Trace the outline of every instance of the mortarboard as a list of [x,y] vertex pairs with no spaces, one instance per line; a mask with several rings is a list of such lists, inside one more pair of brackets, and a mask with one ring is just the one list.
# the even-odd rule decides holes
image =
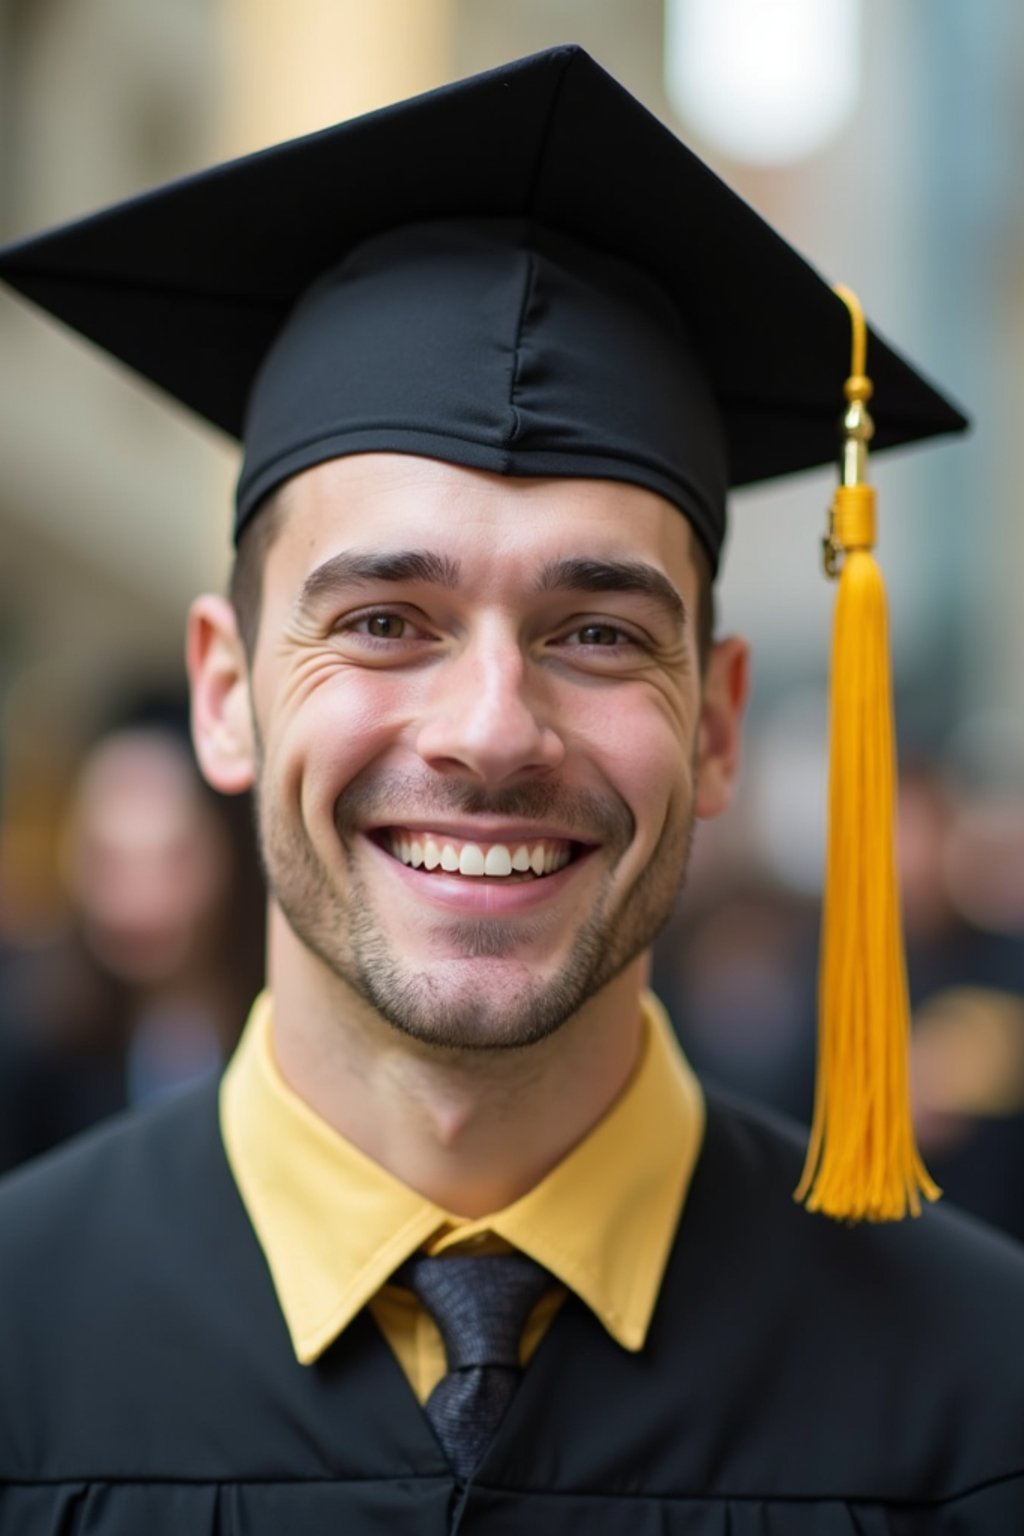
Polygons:
[[[580,48],[561,47],[193,176],[0,252],[0,276],[227,432],[242,438],[252,386],[285,322],[306,294],[307,335],[291,334],[292,385],[330,364],[336,377],[335,422],[282,421],[270,403],[247,433],[240,503],[247,516],[279,457],[295,466],[299,443],[320,432],[328,458],[374,436],[449,443],[448,452],[510,473],[603,474],[618,456],[623,479],[647,475],[677,495],[713,499],[719,528],[703,534],[718,549],[725,483],[738,486],[835,459],[838,391],[850,351],[848,314],[827,283],[761,218]],[[879,448],[960,429],[965,419],[875,335],[870,337]],[[510,350],[523,315],[523,250],[548,230],[586,249],[547,255],[552,282],[575,280],[526,336],[538,351],[530,378],[516,380],[518,408],[529,420],[513,440],[508,424]],[[725,462],[692,465],[692,455],[713,460],[684,414],[666,410],[658,389],[675,386],[679,406],[698,371],[711,389],[724,430]],[[482,221],[477,257],[422,253],[411,295],[416,240],[389,232],[450,220]],[[622,390],[623,362],[608,368],[608,343],[624,346],[640,367]],[[617,317],[600,295],[602,276],[614,294],[616,276],[628,289]],[[507,264],[498,261],[499,227],[483,250],[486,221],[506,221]],[[333,300],[340,345],[322,338]],[[460,393],[465,355],[473,357],[473,385]],[[401,366],[378,356],[389,341],[402,351]],[[308,290],[322,284],[311,315]],[[433,276],[429,302],[415,302]],[[564,325],[558,300],[572,307]]]
[[[863,622],[884,642],[884,620],[870,555],[870,490],[862,483],[866,438],[882,448],[964,428],[965,418],[876,334],[800,255],[582,50],[563,46],[185,179],[78,222],[0,250],[0,277],[244,443],[237,532],[281,480],[323,459],[364,451],[406,451],[509,474],[619,478],[657,491],[681,508],[717,566],[728,489],[836,459],[844,381],[849,402],[844,473],[831,550],[860,592],[836,654],[843,683],[878,661],[863,641]],[[933,1192],[913,1147],[905,1101],[906,1002],[891,844],[892,799],[871,811],[872,784],[892,773],[891,720],[854,688],[855,700],[839,705],[840,800],[833,752],[830,864],[826,902],[825,974],[829,971],[828,922],[845,936],[822,1001],[824,1066],[807,1180],[808,1204],[845,1218],[895,1216]],[[877,1070],[879,1029],[896,1041]],[[837,987],[849,1027],[831,1020]],[[851,832],[850,811],[880,833]],[[872,386],[877,428],[864,415]],[[819,1177],[834,1151],[839,1172]],[[858,870],[868,859],[868,895]],[[849,902],[865,907],[859,927]]]

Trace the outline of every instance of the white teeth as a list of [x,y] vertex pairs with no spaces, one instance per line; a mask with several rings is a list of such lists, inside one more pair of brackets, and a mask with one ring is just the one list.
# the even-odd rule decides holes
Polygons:
[[569,848],[564,846],[552,847],[542,841],[531,846],[523,844],[514,847],[503,844],[479,845],[475,843],[455,844],[451,842],[440,843],[434,836],[426,833],[416,834],[396,831],[390,838],[390,850],[395,857],[412,868],[433,871],[439,868],[446,872],[472,877],[506,878],[514,873],[523,874],[531,871],[538,877],[556,872],[569,863],[571,855]]
[[512,873],[513,864],[508,849],[502,845],[492,845],[488,850],[484,862],[484,873],[489,876],[506,876]]
[[459,856],[458,868],[461,875],[468,876],[482,876],[485,872],[485,859],[482,851],[476,844],[465,844]]

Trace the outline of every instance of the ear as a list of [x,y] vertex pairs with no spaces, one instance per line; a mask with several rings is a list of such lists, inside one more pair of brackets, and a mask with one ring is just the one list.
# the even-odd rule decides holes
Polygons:
[[250,789],[255,780],[256,764],[255,735],[250,704],[248,666],[233,607],[225,598],[209,594],[197,598],[190,609],[187,632],[186,659],[191,689],[193,738],[201,771],[212,787],[225,794],[236,794]]
[[695,772],[695,814],[702,819],[710,819],[722,813],[731,803],[740,761],[743,718],[749,691],[749,649],[746,642],[736,637],[730,637],[713,643],[705,668],[698,732]]

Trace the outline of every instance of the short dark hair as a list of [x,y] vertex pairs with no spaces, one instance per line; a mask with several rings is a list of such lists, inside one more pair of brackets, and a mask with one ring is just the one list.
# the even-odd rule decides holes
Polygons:
[[[284,519],[284,498],[273,492],[243,530],[237,548],[229,582],[229,596],[234,608],[240,634],[247,658],[251,664],[256,646],[262,609],[263,579],[266,556],[277,537]],[[692,536],[692,553],[697,573],[697,602],[696,625],[698,655],[702,673],[711,648],[716,624],[715,597],[710,558],[701,541]]]
[[716,596],[711,558],[701,540],[691,530],[691,552],[697,575],[697,586],[695,624],[697,649],[700,669],[703,676],[714,639],[717,622]]
[[238,542],[229,580],[228,594],[234,609],[239,632],[248,661],[251,665],[256,646],[262,609],[264,569],[268,552],[276,539],[283,521],[283,499],[275,493],[268,497],[264,504],[249,520],[243,529]]

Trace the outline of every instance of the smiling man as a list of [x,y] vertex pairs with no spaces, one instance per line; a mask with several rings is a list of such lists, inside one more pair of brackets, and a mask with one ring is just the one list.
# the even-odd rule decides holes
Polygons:
[[[560,49],[175,186],[0,255],[2,275],[244,440],[232,594],[195,602],[187,641],[197,749],[206,777],[224,793],[253,792],[270,895],[268,984],[221,1086],[114,1128],[10,1181],[0,1195],[0,1533],[522,1532],[895,1533],[1010,1532],[1024,1518],[1024,1260],[1010,1244],[941,1212],[898,1227],[842,1227],[794,1205],[801,1141],[769,1118],[701,1090],[645,986],[648,949],[683,883],[694,824],[727,809],[737,771],[748,662],[743,642],[713,637],[711,586],[722,544],[726,487],[830,459],[850,344],[844,306],[801,260],[578,49]],[[960,427],[959,415],[875,336],[871,347],[882,445]]]
[[200,598],[193,611],[190,647],[200,755],[209,778],[225,791],[256,787],[261,842],[271,887],[275,1057],[285,1078],[321,1116],[394,1174],[463,1215],[497,1210],[520,1198],[585,1135],[623,1091],[643,1051],[646,950],[673,906],[684,872],[694,819],[725,808],[736,765],[747,653],[739,640],[718,641],[703,656],[698,627],[704,558],[674,505],[640,486],[595,479],[516,479],[418,457],[371,453],[327,461],[293,476],[260,514],[275,525],[263,559],[260,617],[250,650],[239,638],[236,609],[222,598]]

